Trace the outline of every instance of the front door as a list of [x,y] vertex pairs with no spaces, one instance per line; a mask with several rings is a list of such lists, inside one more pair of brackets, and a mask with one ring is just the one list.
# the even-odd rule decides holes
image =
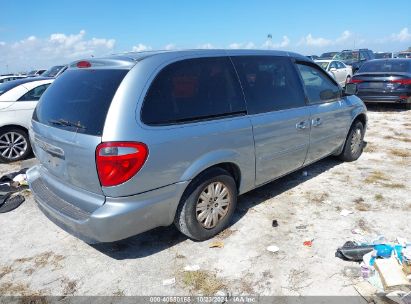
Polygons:
[[350,115],[348,107],[345,106],[345,101],[341,96],[341,91],[338,85],[322,70],[316,66],[306,62],[302,62],[297,64],[305,89],[308,99],[309,105],[311,130],[310,135],[310,146],[305,163],[308,164],[331,154],[337,150],[344,142],[347,130],[347,125],[350,121]]

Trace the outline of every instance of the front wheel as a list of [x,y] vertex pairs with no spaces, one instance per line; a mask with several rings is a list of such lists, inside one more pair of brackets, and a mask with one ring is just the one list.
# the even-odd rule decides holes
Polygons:
[[236,206],[238,194],[236,184],[232,176],[225,170],[218,168],[213,168],[206,171],[194,180],[185,193],[182,198],[175,217],[174,223],[181,232],[192,239],[199,240],[206,240],[214,236],[226,228],[234,212]]
[[364,126],[361,121],[356,121],[352,126],[347,137],[342,153],[338,157],[344,161],[350,162],[357,160],[363,152],[364,144],[363,137],[364,139]]
[[24,131],[19,129],[11,128],[4,128],[0,133],[0,160],[7,163],[24,159],[31,153],[31,147],[29,141],[28,134]]
[[346,79],[345,84],[346,86],[349,82],[350,84],[351,78],[351,76],[347,76]]

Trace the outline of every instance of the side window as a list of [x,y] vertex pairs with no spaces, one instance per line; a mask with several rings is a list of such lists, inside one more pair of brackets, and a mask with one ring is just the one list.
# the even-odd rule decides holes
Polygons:
[[232,59],[239,74],[246,98],[247,106],[249,114],[256,114],[292,108],[301,107],[305,105],[305,98],[303,90],[296,71],[288,57],[258,56],[234,56]]
[[29,91],[21,97],[20,97],[19,101],[38,101],[43,93],[44,93],[50,84],[46,84],[44,85],[40,85]]
[[338,61],[336,61],[337,67],[339,69],[344,69],[345,67],[346,66],[342,63]]
[[336,61],[332,61],[330,64],[329,68],[330,70],[333,69],[337,69],[338,68],[337,65]]
[[246,110],[241,88],[230,60],[228,57],[214,57],[210,58],[201,58],[184,60],[170,64],[161,71],[152,83],[148,91],[143,104],[141,115],[143,122],[150,125],[160,125],[207,119],[215,117],[227,115],[244,114]]
[[297,66],[304,84],[307,94],[309,101],[311,104],[327,102],[334,100],[340,97],[340,90],[339,86],[332,81],[325,73],[316,67],[304,64],[297,64]]

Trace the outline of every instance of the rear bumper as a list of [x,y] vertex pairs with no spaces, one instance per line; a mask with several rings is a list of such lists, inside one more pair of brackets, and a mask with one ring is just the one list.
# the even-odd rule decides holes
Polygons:
[[35,199],[39,207],[46,216],[57,225],[68,232],[88,243],[112,242],[123,239],[147,231],[156,227],[170,225],[173,221],[178,204],[184,190],[188,182],[182,182],[171,185],[136,195],[116,198],[107,197],[104,204],[92,212],[83,210],[64,200],[51,190],[42,179],[40,173],[39,166],[35,166],[27,172],[29,184]]
[[[372,103],[411,103],[411,96],[406,94],[396,95],[374,95],[358,94],[357,96],[365,102]],[[406,95],[407,97],[403,96]]]

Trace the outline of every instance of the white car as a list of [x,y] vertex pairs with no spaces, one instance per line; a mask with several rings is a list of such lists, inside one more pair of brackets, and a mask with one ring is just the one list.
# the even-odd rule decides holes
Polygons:
[[353,74],[351,66],[347,65],[340,61],[336,60],[316,60],[315,62],[320,66],[336,80],[340,85],[342,87],[351,80]]
[[31,152],[31,148],[28,135],[28,131],[30,127],[32,115],[37,103],[41,96],[54,79],[25,78],[25,79],[11,81],[0,84],[0,161],[7,162],[17,161],[26,158]]

